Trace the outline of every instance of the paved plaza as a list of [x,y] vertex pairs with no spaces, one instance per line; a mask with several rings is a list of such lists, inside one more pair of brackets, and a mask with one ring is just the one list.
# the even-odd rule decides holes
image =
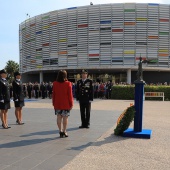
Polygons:
[[[69,119],[68,131],[69,137],[60,139],[56,125],[56,117],[50,99],[40,100],[26,101],[26,105],[23,109],[23,118],[25,125],[21,126],[15,124],[14,108],[12,103],[12,107],[9,111],[8,118],[11,129],[4,129],[0,128],[0,170],[72,170],[170,170],[170,164],[170,101],[144,101],[144,105],[143,128],[150,129],[153,131],[151,139],[138,139],[119,137],[113,135],[113,131],[116,126],[117,119],[124,109],[130,105],[134,101],[120,100],[101,100],[97,99],[92,102],[91,121],[90,129],[79,129],[80,121],[79,105],[75,100],[74,106]],[[130,127],[134,127],[132,123]]]

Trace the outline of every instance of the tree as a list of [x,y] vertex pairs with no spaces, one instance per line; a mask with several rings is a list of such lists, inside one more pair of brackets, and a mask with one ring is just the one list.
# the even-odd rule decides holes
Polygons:
[[9,82],[13,82],[12,81],[14,77],[14,72],[19,71],[19,64],[14,61],[10,60],[6,63],[5,69],[8,75],[7,80],[8,78]]

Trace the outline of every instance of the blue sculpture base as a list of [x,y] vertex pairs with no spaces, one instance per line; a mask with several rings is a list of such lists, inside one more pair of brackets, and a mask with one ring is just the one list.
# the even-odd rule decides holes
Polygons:
[[141,138],[150,139],[151,138],[152,130],[148,129],[142,129],[142,131],[140,132],[135,132],[134,129],[131,128],[127,129],[125,132],[124,130],[123,137]]

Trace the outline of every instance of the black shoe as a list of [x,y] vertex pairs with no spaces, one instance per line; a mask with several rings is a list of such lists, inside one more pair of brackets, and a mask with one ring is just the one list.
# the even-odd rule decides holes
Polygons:
[[79,128],[85,128],[85,126],[79,126]]
[[91,127],[87,126],[85,128],[89,129]]
[[21,122],[20,123],[17,119],[16,122],[18,125],[22,125],[26,123]]
[[65,132],[63,132],[63,137],[68,137],[68,134]]
[[8,129],[8,127],[5,127],[3,123],[2,126],[4,129]]
[[63,132],[59,132],[60,136],[60,138],[63,138]]
[[8,129],[12,127],[8,126]]
[[20,122],[19,125],[24,125],[26,123]]

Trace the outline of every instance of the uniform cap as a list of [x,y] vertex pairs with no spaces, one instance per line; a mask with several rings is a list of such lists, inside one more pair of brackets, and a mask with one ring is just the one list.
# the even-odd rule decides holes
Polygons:
[[14,72],[14,77],[18,76],[16,75],[21,75],[18,71],[16,72]]
[[83,69],[81,73],[83,74],[83,73],[87,74],[89,72],[87,70]]
[[4,70],[0,70],[0,74],[1,74],[5,73],[6,75],[6,71],[3,69]]

